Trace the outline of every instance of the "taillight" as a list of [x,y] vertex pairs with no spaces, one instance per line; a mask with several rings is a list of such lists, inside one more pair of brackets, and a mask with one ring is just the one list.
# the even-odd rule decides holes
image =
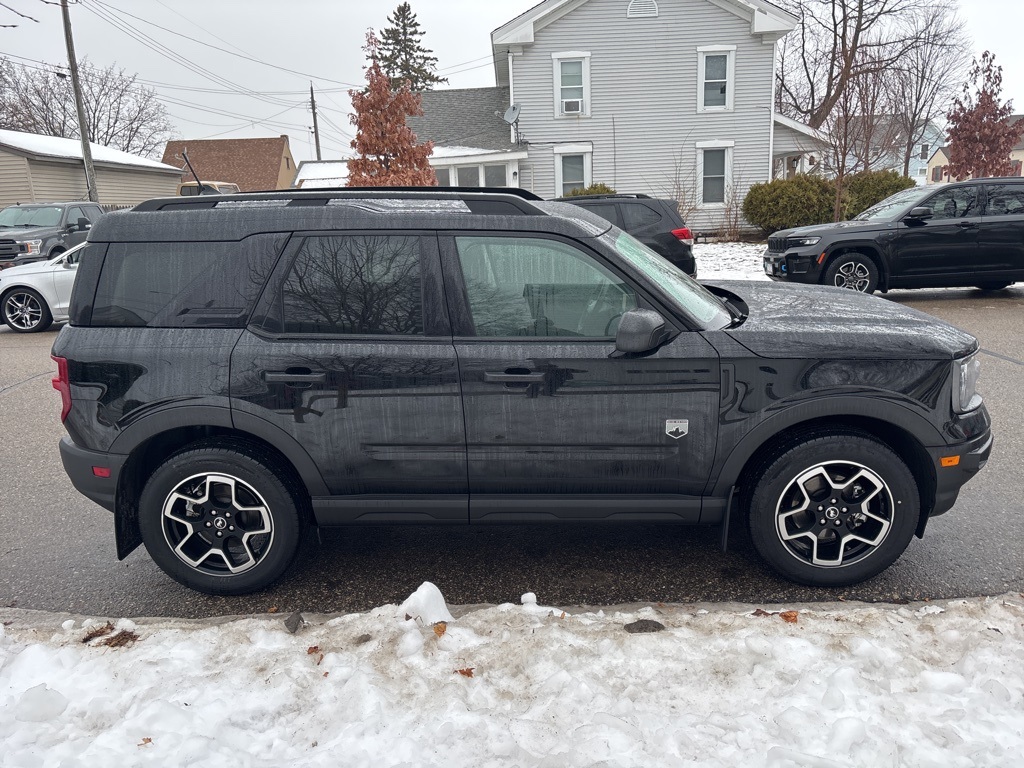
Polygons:
[[63,424],[71,408],[71,402],[70,387],[67,362],[66,358],[54,356],[50,357],[57,363],[57,376],[51,380],[53,388],[60,393],[62,402],[61,419]]
[[692,246],[694,242],[693,232],[687,227],[677,229],[672,230],[672,235],[685,244]]

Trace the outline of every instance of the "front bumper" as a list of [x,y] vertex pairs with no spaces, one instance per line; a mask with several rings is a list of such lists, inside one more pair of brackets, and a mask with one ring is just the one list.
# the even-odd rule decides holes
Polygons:
[[791,280],[802,282],[817,283],[820,273],[820,266],[817,262],[820,253],[801,254],[788,251],[784,252],[766,251],[763,256],[763,269],[765,274],[773,280]]
[[[63,466],[74,487],[81,493],[91,500],[111,511],[115,510],[116,491],[121,470],[128,456],[86,450],[73,443],[69,437],[65,436],[61,439],[59,447]],[[102,477],[95,474],[94,467],[109,471],[109,477]]]
[[957,499],[960,489],[984,467],[991,453],[993,442],[993,436],[990,428],[966,442],[950,446],[926,447],[935,468],[936,478],[935,504],[930,514],[934,516],[945,513],[953,507]]

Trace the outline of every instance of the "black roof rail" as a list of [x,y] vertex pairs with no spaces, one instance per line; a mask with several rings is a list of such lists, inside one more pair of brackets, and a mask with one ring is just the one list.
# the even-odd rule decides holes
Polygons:
[[341,187],[331,188],[279,190],[152,199],[136,205],[132,211],[188,210],[213,209],[221,202],[266,201],[284,201],[290,206],[309,206],[326,205],[329,200],[352,198],[363,199],[383,198],[396,199],[451,199],[465,201],[473,213],[510,213],[514,211],[528,215],[548,215],[529,202],[543,202],[542,198],[531,192],[519,188],[457,187]]
[[553,198],[557,201],[568,201],[594,199],[612,199],[616,198],[637,199],[654,199],[650,195],[639,193],[606,193],[602,194],[578,195]]

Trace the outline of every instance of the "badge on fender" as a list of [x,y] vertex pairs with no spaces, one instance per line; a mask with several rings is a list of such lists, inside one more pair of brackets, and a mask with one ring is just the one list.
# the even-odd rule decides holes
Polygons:
[[688,419],[667,419],[665,425],[665,430],[666,434],[674,439],[678,439],[684,436],[688,433]]

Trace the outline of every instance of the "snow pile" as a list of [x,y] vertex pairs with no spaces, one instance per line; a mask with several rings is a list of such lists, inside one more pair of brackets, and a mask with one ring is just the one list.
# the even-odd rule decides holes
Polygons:
[[768,280],[763,271],[763,255],[766,249],[765,243],[718,242],[714,243],[698,243],[694,245],[693,250],[697,265],[697,279],[702,280],[728,279],[755,280]]
[[572,614],[540,605],[530,592],[521,601],[452,616],[436,586],[425,584],[403,604],[335,618],[313,617],[293,635],[278,617],[199,622],[182,620],[54,622],[49,615],[23,611],[0,611],[0,765],[9,765],[468,766],[908,766],[1018,766],[1024,753],[1024,599],[1017,595],[908,606],[836,604],[770,610],[734,605],[710,610],[661,605],[630,610]]

